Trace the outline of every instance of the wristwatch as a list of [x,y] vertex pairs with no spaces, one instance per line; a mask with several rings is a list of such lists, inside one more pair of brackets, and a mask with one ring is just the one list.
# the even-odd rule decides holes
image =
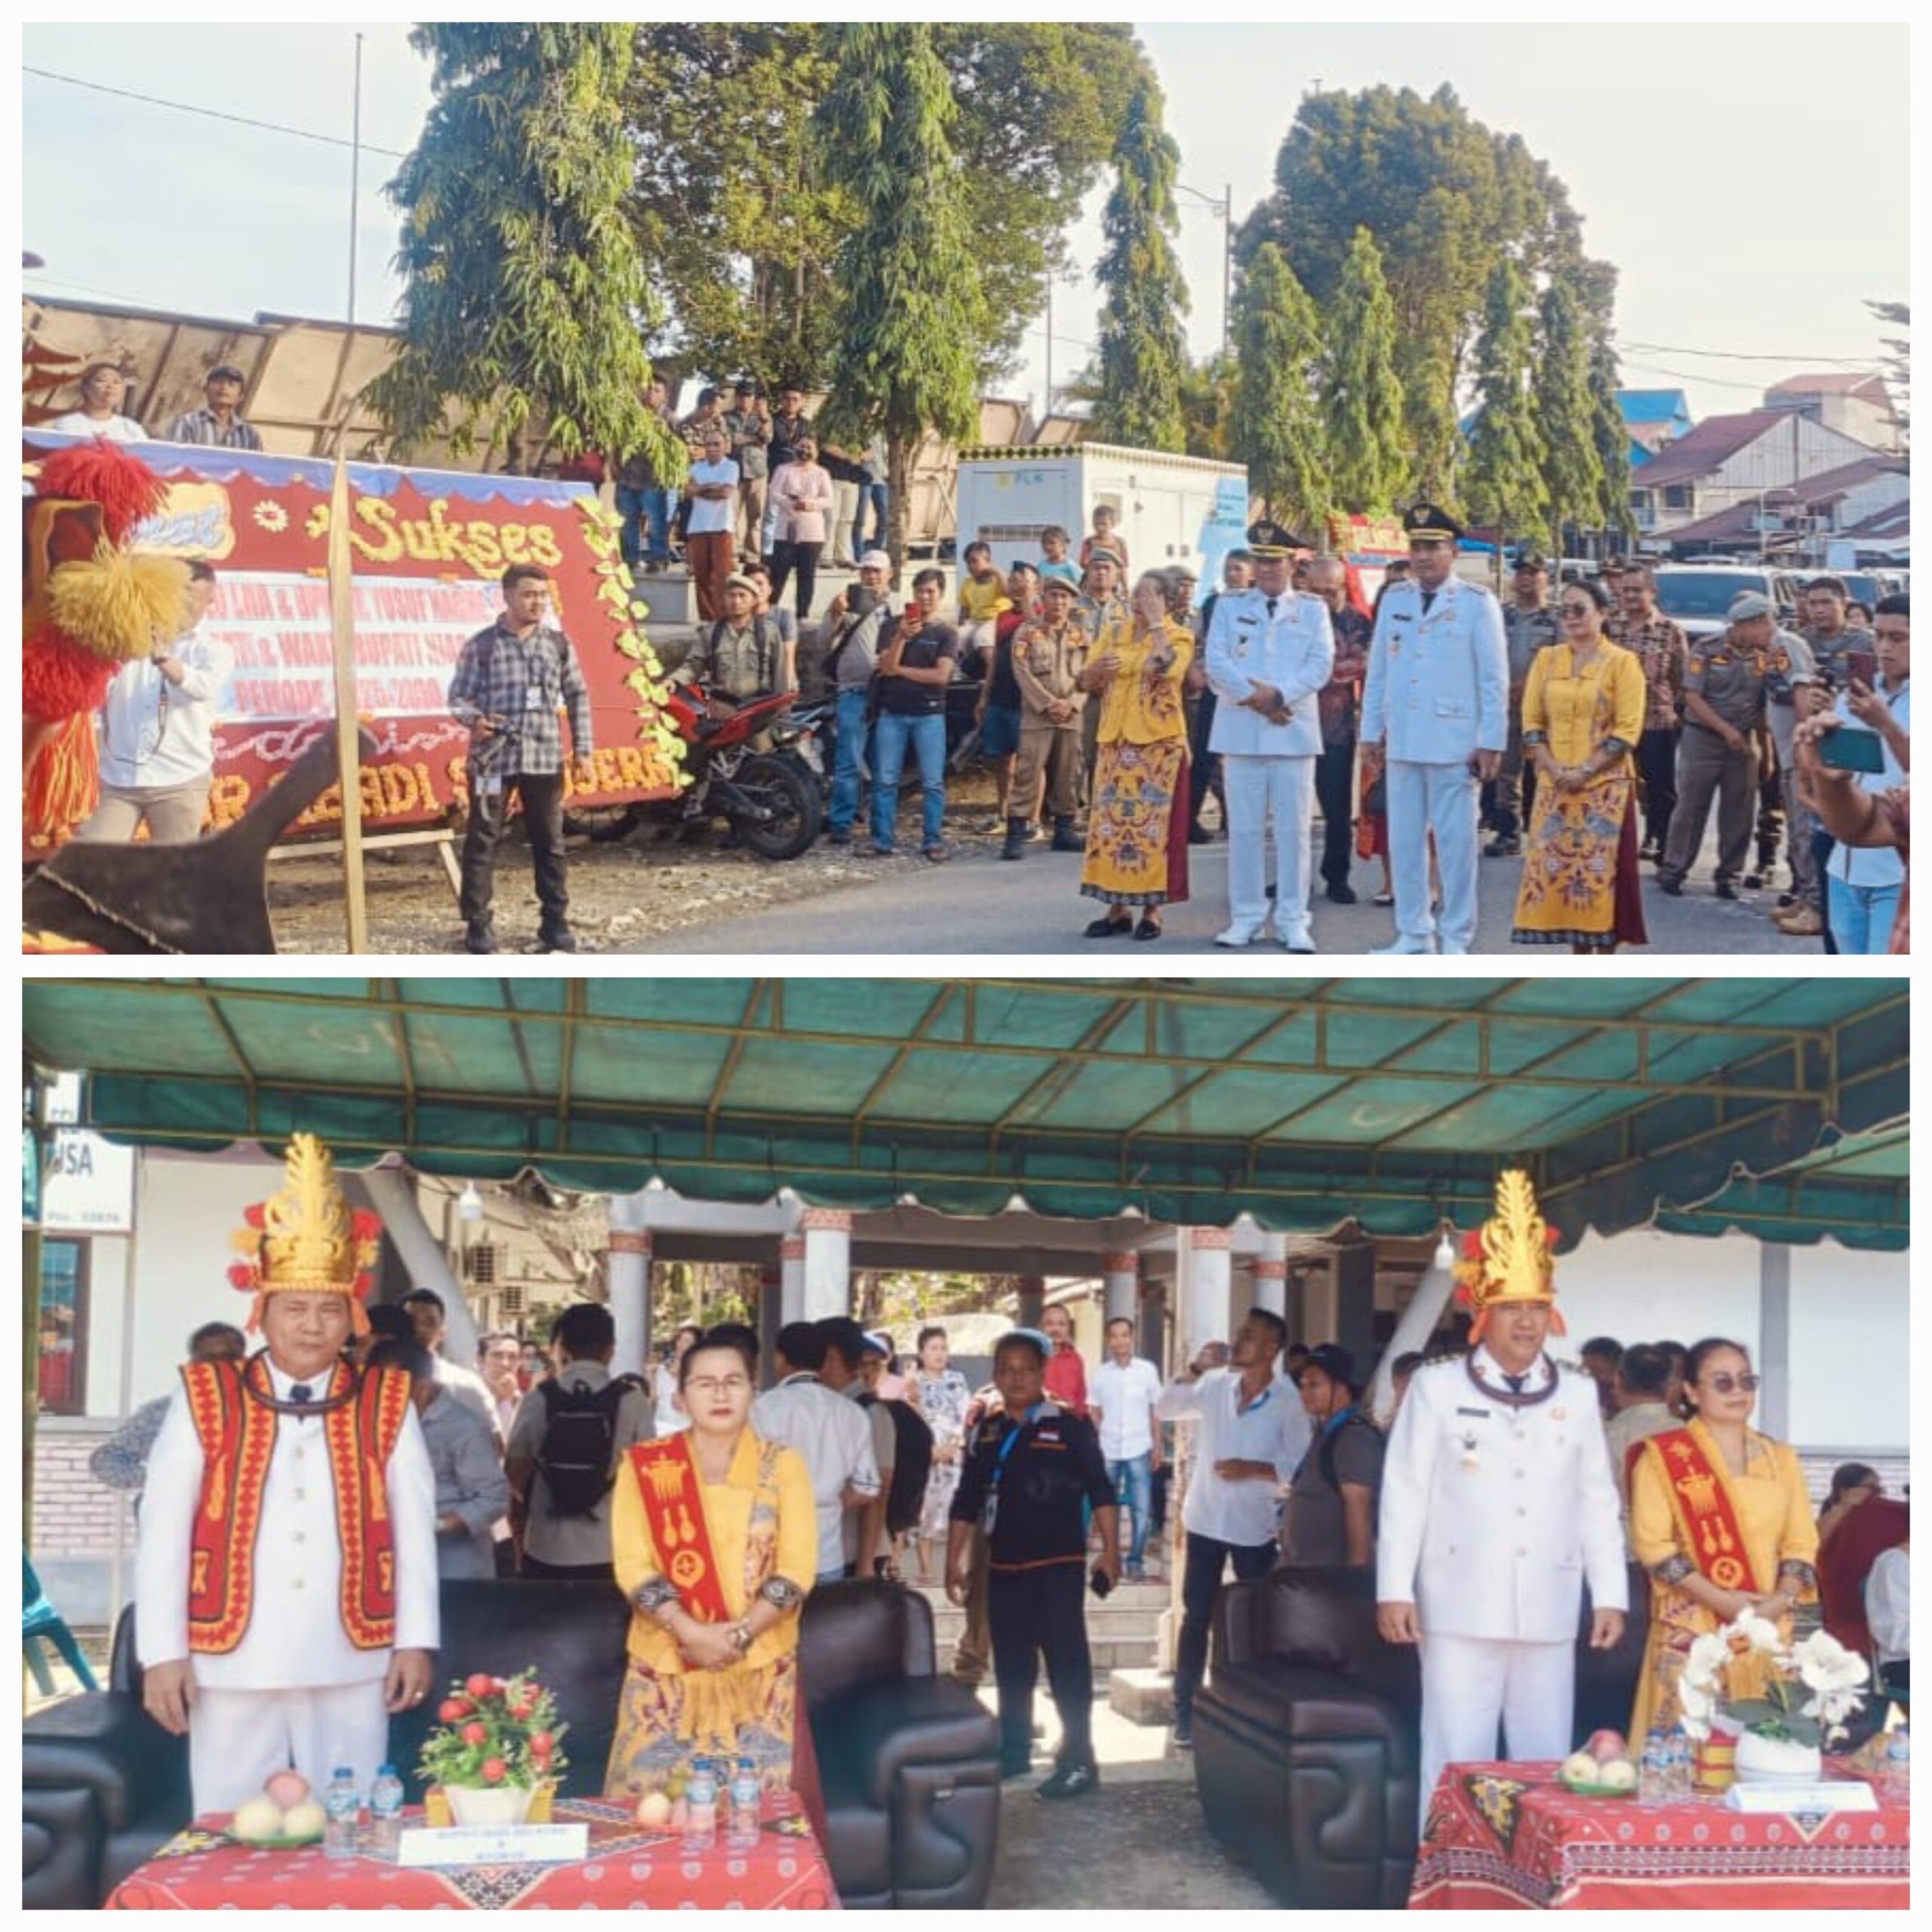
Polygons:
[[747,1653],[753,1640],[747,1626],[741,1622],[729,1626],[729,1633],[735,1647],[741,1656]]

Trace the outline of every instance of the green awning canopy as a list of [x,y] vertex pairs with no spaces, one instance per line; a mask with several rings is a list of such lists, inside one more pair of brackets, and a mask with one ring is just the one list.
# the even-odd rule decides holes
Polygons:
[[788,1186],[813,1204],[878,1209],[906,1196],[950,1214],[995,1214],[1020,1195],[1036,1211],[1091,1219],[1136,1210],[1161,1222],[1223,1224],[1244,1211],[1270,1228],[1323,1232],[1352,1218],[1371,1234],[1414,1235],[1485,1212],[1501,1165],[1527,1164],[1565,1242],[1638,1225],[1896,1248],[1907,1243],[1907,994],[1897,978],[1639,979],[1566,974],[1531,979],[937,980],[931,978],[28,979],[23,990],[26,1054],[38,1066],[89,1072],[88,1123],[118,1140],[191,1149],[317,1131],[352,1164],[396,1151],[425,1172],[500,1180],[532,1166],[558,1186],[623,1192],[657,1178],[691,1196],[754,1201]]

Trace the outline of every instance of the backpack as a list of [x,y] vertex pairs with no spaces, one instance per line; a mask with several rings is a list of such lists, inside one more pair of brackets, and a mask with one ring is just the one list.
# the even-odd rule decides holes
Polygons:
[[[910,1532],[919,1521],[932,1465],[934,1438],[931,1427],[920,1414],[903,1400],[891,1399],[882,1402],[894,1426],[896,1439],[894,1466],[887,1499],[886,1527],[889,1534],[895,1537]],[[858,1398],[861,1407],[881,1405],[881,1398],[869,1393]]]
[[545,1426],[535,1464],[545,1478],[549,1515],[560,1518],[592,1517],[613,1486],[616,1432],[618,1412],[626,1392],[644,1386],[635,1375],[616,1377],[596,1390],[565,1386],[560,1378],[549,1378],[537,1386],[545,1412]]
[[[1377,1442],[1380,1451],[1383,1446],[1381,1431],[1367,1418],[1358,1414],[1351,1417],[1340,1429],[1324,1432],[1318,1447],[1318,1466],[1327,1487],[1339,1495],[1340,1485],[1337,1473],[1337,1449],[1341,1437],[1349,1430],[1358,1428],[1367,1429]],[[1380,1490],[1380,1457],[1378,1454],[1377,1476],[1374,1487]]]
[[[753,618],[754,644],[758,654],[760,692],[770,692],[775,689],[783,636],[774,619],[761,613]],[[715,675],[718,643],[729,626],[726,620],[721,618],[714,621],[709,635],[707,654]]]

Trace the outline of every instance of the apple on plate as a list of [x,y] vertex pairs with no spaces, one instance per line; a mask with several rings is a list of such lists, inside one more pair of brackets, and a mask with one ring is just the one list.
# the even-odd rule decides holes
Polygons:
[[1634,1792],[1638,1786],[1638,1770],[1626,1757],[1611,1760],[1601,1764],[1599,1772],[1599,1785],[1603,1790],[1622,1795]]
[[1565,1759],[1560,1767],[1559,1777],[1564,1784],[1577,1789],[1593,1790],[1600,1787],[1599,1764],[1587,1749],[1579,1749]]
[[264,1794],[285,1813],[310,1797],[312,1789],[306,1778],[291,1768],[278,1771],[269,1777],[263,1787]]
[[649,1829],[662,1829],[669,1823],[672,1811],[672,1799],[662,1790],[653,1790],[645,1794],[640,1799],[636,1808],[635,1818],[638,1824]]
[[1592,1734],[1583,1748],[1599,1764],[1629,1757],[1628,1746],[1623,1734],[1613,1729],[1599,1729]]

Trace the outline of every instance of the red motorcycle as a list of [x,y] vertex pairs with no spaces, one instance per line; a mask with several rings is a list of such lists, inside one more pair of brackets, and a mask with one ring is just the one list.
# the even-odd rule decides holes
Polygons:
[[714,818],[724,817],[745,847],[763,859],[788,861],[809,850],[822,829],[822,804],[819,786],[807,770],[818,755],[812,732],[797,728],[789,716],[795,693],[757,694],[738,702],[728,715],[712,716],[710,692],[694,684],[672,686],[665,710],[686,744],[687,784],[675,798],[628,807],[614,823],[587,828],[596,838],[619,838],[648,823],[700,827]]

